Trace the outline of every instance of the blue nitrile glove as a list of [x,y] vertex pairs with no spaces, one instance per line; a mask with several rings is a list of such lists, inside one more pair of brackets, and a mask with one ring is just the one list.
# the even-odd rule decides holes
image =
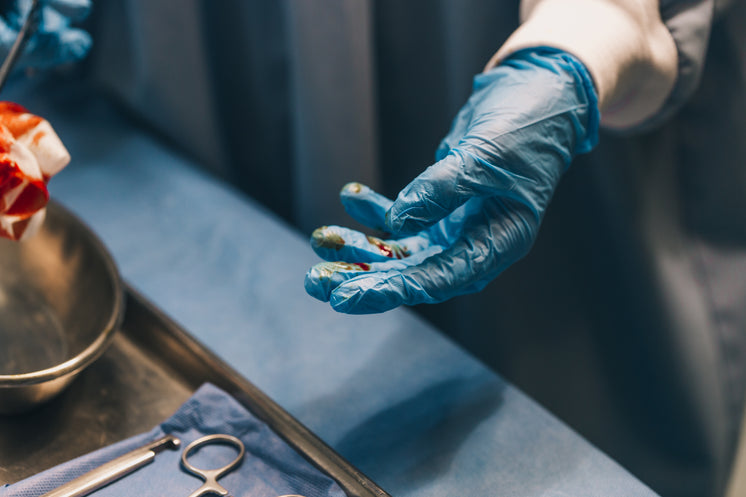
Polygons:
[[[80,60],[87,54],[91,46],[91,37],[86,31],[70,27],[72,22],[81,21],[88,15],[91,7],[91,0],[41,0],[42,4],[38,26],[32,37],[28,41],[15,67],[17,69],[29,68],[44,69]],[[31,0],[15,0],[12,7],[7,12],[3,12],[0,21],[0,63],[5,59],[13,44],[31,6]]]
[[479,290],[530,250],[555,188],[575,155],[590,151],[597,141],[599,117],[597,99],[590,75],[576,58],[560,51],[545,48],[520,51],[490,71],[475,78],[472,96],[456,117],[451,130],[437,150],[436,162],[401,191],[394,202],[355,182],[344,187],[340,197],[347,212],[362,224],[395,234],[398,238],[384,241],[345,228],[332,226],[317,229],[310,240],[315,251],[328,262],[314,266],[305,277],[306,292],[323,301],[329,301],[335,310],[353,314],[383,312],[403,304],[434,303]]

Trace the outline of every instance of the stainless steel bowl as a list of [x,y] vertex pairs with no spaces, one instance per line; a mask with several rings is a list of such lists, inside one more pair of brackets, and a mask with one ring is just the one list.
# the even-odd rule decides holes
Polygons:
[[98,358],[110,343],[123,317],[123,291],[121,279],[112,258],[100,240],[77,217],[57,203],[50,202],[43,227],[35,236],[21,243],[0,239],[0,413],[5,414],[22,412],[48,400],[60,392],[85,368]]

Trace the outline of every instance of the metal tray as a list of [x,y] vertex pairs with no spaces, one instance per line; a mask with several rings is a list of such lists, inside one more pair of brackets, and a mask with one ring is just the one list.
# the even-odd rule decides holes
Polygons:
[[100,359],[80,375],[68,389],[52,401],[29,413],[12,416],[0,416],[0,484],[15,482],[76,457],[153,428],[169,416],[205,382],[210,382],[228,392],[317,467],[337,481],[349,497],[391,497],[257,388],[206,348],[136,292],[128,288],[123,326],[107,351]]

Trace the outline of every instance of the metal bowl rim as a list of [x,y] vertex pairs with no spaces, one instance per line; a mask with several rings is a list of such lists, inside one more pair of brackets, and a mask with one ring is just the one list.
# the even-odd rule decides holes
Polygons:
[[114,294],[114,304],[108,321],[104,328],[90,345],[73,357],[55,366],[33,372],[7,375],[0,375],[0,387],[17,387],[41,383],[79,372],[96,360],[106,349],[123,319],[123,304],[124,300],[122,280],[116,265],[108,249],[88,225],[58,202],[50,200],[47,207],[51,207],[61,212],[63,216],[83,226],[85,232],[89,240],[101,255],[108,274],[111,276]]

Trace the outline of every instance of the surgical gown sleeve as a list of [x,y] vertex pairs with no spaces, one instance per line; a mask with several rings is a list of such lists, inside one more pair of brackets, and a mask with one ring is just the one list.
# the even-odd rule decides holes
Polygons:
[[548,46],[562,49],[576,56],[586,65],[594,80],[598,91],[602,125],[609,129],[634,130],[654,126],[678,109],[693,93],[699,81],[714,13],[714,0],[579,0],[523,0],[521,4],[521,24],[488,63],[488,69],[520,49],[539,46]]

